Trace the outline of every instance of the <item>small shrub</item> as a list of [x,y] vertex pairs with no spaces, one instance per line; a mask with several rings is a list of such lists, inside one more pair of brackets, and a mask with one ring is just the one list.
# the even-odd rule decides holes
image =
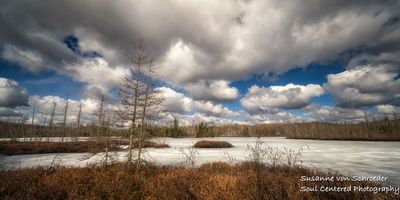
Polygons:
[[296,150],[289,148],[285,147],[281,148],[277,147],[273,147],[266,144],[258,137],[254,146],[255,147],[248,145],[247,149],[249,152],[249,156],[248,160],[253,163],[264,164],[271,166],[288,166],[293,167],[297,165],[302,163],[301,156],[302,152],[306,149],[310,148],[306,145],[300,147]]
[[184,156],[185,154],[186,162],[189,166],[193,167],[196,161],[196,159],[199,154],[199,152],[192,147],[190,147],[187,151],[183,148],[180,148],[179,150]]

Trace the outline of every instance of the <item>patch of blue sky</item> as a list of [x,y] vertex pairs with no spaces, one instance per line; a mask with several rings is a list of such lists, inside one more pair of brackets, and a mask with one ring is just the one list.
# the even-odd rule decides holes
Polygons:
[[37,73],[32,72],[14,63],[7,61],[3,59],[0,59],[0,76],[5,78],[14,80],[18,82],[18,84],[27,89],[30,95],[46,96],[50,95],[65,98],[69,95],[71,99],[80,99],[80,92],[85,83],[75,81],[68,77],[63,75],[57,74],[56,72],[47,70],[41,71]]
[[95,51],[82,51],[79,45],[79,40],[76,36],[72,35],[69,35],[65,37],[63,41],[65,45],[75,53],[83,57],[92,58],[98,57],[102,57],[103,56],[99,53]]

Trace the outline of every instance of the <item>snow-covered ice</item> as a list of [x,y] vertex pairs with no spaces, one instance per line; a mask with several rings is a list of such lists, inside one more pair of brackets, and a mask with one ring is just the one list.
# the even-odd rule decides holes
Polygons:
[[[389,177],[386,182],[381,183],[385,185],[395,185],[400,186],[400,142],[352,141],[333,141],[307,140],[287,139],[280,137],[261,137],[262,141],[269,146],[282,148],[285,147],[296,150],[300,147],[305,145],[309,146],[302,153],[301,158],[303,165],[307,166],[320,168],[326,170],[336,170],[345,175],[370,176],[376,176],[380,175]],[[150,148],[146,149],[144,156],[147,161],[159,164],[174,165],[187,165],[185,155],[181,152],[182,150],[188,152],[190,148],[196,141],[203,140],[227,141],[234,145],[234,148],[212,149],[195,149],[198,153],[195,164],[200,165],[207,162],[219,161],[232,162],[238,162],[245,161],[249,156],[248,145],[255,146],[256,137],[216,137],[214,138],[154,138],[153,141],[162,142],[168,144],[172,148],[164,148],[160,149]],[[61,153],[59,154],[38,154],[28,155],[0,156],[0,169],[23,168],[27,167],[46,166],[57,164],[69,167],[73,166],[80,167],[100,163],[104,157],[104,153],[93,154],[87,153]],[[113,152],[113,158],[117,161],[122,161],[126,160],[127,152]]]

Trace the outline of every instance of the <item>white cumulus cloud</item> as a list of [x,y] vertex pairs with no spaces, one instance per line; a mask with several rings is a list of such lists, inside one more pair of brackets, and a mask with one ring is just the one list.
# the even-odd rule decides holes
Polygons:
[[356,108],[366,106],[373,106],[383,104],[400,105],[400,80],[396,78],[400,73],[398,66],[394,66],[389,64],[382,64],[378,65],[374,65],[358,66],[337,74],[331,74],[326,77],[328,81],[324,86],[329,93],[333,95],[338,106],[343,107],[352,107]]
[[308,105],[313,97],[319,96],[324,93],[324,89],[319,85],[314,84],[302,85],[289,84],[285,86],[280,86],[260,87],[256,85],[253,85],[243,99],[240,100],[245,110],[251,114],[272,113],[277,112],[277,109],[297,109],[302,108]]

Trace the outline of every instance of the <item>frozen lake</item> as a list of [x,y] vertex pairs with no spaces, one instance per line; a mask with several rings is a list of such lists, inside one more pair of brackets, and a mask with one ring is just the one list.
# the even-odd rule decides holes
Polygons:
[[[326,170],[336,170],[345,175],[358,176],[387,176],[389,179],[381,184],[396,186],[400,186],[400,142],[340,141],[304,140],[289,139],[278,137],[262,137],[261,140],[266,144],[273,147],[297,149],[302,146],[307,145],[309,149],[305,148],[301,155],[302,164],[306,166],[320,168]],[[228,141],[235,146],[233,148],[221,149],[195,149],[198,153],[195,165],[200,165],[207,162],[219,161],[232,162],[239,162],[244,161],[249,158],[248,144],[254,148],[256,137],[216,137],[214,138],[155,138],[154,141],[163,142],[171,146],[171,148],[158,149],[150,148],[145,150],[145,160],[158,164],[177,165],[187,165],[185,156],[181,151],[187,152],[194,143],[200,140]],[[104,153],[93,154],[85,153],[62,153],[60,154],[38,154],[30,155],[0,156],[0,169],[22,168],[26,167],[45,166],[50,166],[51,163],[66,166],[84,166],[98,163],[103,159]],[[128,152],[114,152],[112,158],[116,161],[124,161]]]

